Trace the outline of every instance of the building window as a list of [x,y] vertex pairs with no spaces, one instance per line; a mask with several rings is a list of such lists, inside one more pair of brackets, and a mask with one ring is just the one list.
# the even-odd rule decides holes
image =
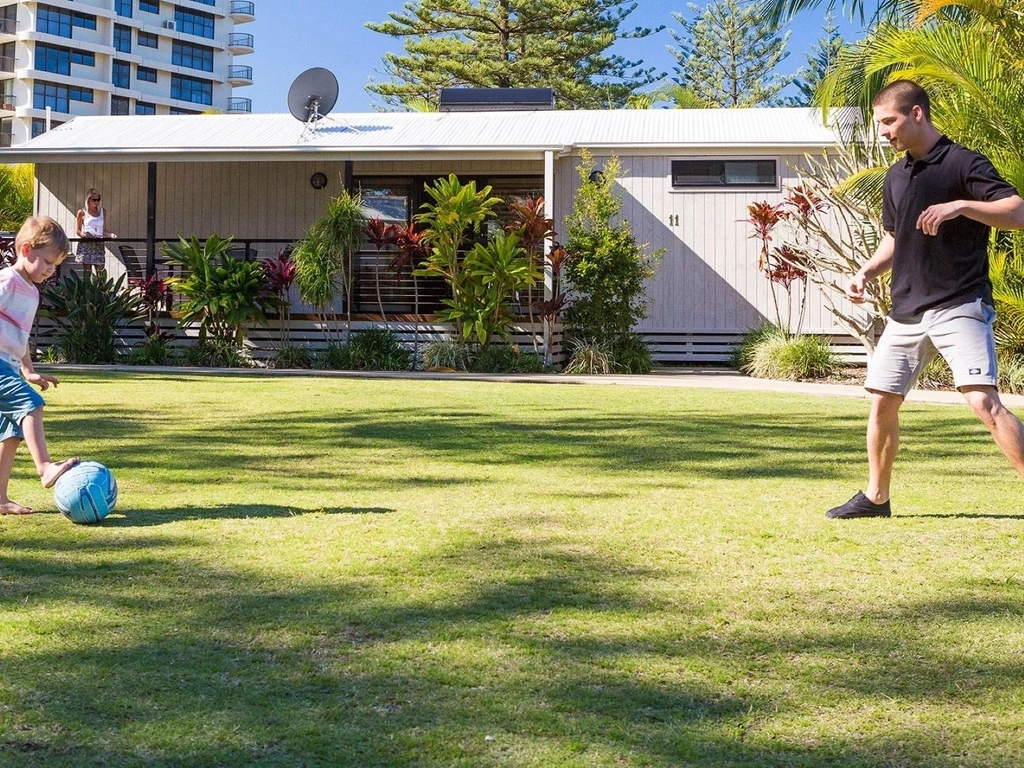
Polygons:
[[210,47],[174,40],[172,48],[172,64],[176,65],[209,72],[213,72],[214,50]]
[[138,80],[152,83],[156,83],[158,79],[158,73],[156,69],[138,65],[136,71],[136,76]]
[[192,0],[195,2],[199,4],[204,4],[210,6],[215,6],[216,2],[216,0]]
[[73,26],[91,30],[97,30],[97,17],[94,15],[76,12],[72,16],[72,20]]
[[214,40],[214,15],[175,6],[175,15],[176,28],[180,32]]
[[128,18],[131,18],[133,14],[133,4],[132,0],[115,0],[115,11],[117,15]]
[[65,75],[70,75],[71,57],[70,49],[46,44],[41,42],[36,44],[35,50],[36,52],[35,69],[42,71]]
[[139,0],[138,5],[140,11],[157,14],[159,13],[159,3],[155,0]]
[[40,5],[37,17],[37,31],[57,36],[68,38],[72,38],[72,22],[71,13],[48,5]]
[[113,63],[113,73],[112,82],[115,87],[126,88],[130,88],[130,63],[116,60]]
[[122,96],[111,96],[111,115],[126,115],[130,114],[130,99]]
[[113,40],[115,50],[122,53],[131,53],[132,48],[131,35],[131,28],[121,25],[115,25],[114,30],[114,36]]
[[193,115],[200,114],[202,113],[196,110],[192,110],[176,107],[169,107],[169,114],[174,115]]
[[95,54],[91,52],[71,49],[71,62],[74,64],[79,64],[84,66],[95,67]]
[[74,86],[69,88],[69,99],[86,103],[93,103],[94,97],[93,89]]
[[692,160],[671,160],[672,188],[713,187],[777,187],[776,160],[755,160],[696,159]]
[[155,104],[143,102],[137,102],[136,105],[135,114],[140,115],[156,115],[156,109]]
[[141,47],[153,48],[154,49],[158,48],[159,42],[159,38],[157,34],[140,31],[137,32],[137,44]]
[[69,113],[69,89],[65,86],[44,81],[35,81],[33,88],[33,108],[42,110],[48,107],[55,112]]
[[213,85],[212,81],[180,75],[172,74],[171,79],[171,98],[207,105],[212,105],[212,93]]

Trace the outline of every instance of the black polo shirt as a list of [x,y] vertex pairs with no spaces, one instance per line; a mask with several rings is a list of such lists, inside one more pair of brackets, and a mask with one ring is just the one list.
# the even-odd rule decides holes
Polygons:
[[962,215],[942,223],[936,236],[927,235],[915,225],[919,216],[930,205],[958,200],[995,201],[1018,193],[1001,177],[985,157],[955,143],[943,135],[923,159],[915,160],[908,154],[888,169],[883,188],[883,227],[895,236],[895,247],[891,275],[892,317],[897,320],[909,320],[929,309],[951,307],[981,298],[992,304],[992,290],[988,275],[988,246],[990,227]]

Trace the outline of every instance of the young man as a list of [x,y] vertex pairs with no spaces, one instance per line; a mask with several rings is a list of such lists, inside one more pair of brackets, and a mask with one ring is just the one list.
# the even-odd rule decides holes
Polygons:
[[906,156],[890,167],[884,181],[883,224],[886,234],[871,259],[847,282],[846,293],[854,303],[864,302],[865,283],[891,270],[892,308],[885,328],[869,364],[865,388],[872,394],[867,436],[869,475],[867,488],[825,515],[832,519],[891,516],[890,481],[899,441],[899,408],[925,366],[938,352],[948,361],[957,387],[1017,471],[1024,476],[1024,426],[999,400],[992,322],[994,314],[987,255],[990,228],[1024,229],[1024,201],[1015,189],[1002,179],[986,158],[950,141],[931,124],[928,94],[916,83],[900,79],[883,88],[873,100],[874,118],[883,137]]

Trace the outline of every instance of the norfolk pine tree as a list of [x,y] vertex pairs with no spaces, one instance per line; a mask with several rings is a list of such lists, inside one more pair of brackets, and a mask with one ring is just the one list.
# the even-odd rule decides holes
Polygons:
[[722,107],[774,106],[779,100],[779,93],[794,79],[773,74],[775,69],[788,55],[785,49],[790,33],[780,34],[778,25],[765,21],[755,0],[716,0],[702,9],[694,4],[688,4],[692,19],[681,13],[671,14],[682,27],[680,33],[670,29],[670,34],[680,47],[669,49],[679,63],[676,80],[706,105]]
[[608,52],[618,38],[642,38],[656,31],[649,28],[619,29],[638,3],[619,0],[420,0],[405,3],[401,12],[388,13],[388,21],[366,24],[371,30],[404,40],[404,54],[389,53],[382,58],[387,82],[372,83],[366,88],[390,107],[406,108],[417,99],[436,104],[441,87],[552,87],[558,108],[568,109],[621,108],[633,92],[664,77],[639,61],[631,61]]

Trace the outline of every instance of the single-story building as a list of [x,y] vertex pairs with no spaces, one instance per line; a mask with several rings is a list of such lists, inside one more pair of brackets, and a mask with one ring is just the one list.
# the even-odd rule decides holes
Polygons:
[[[36,210],[54,217],[73,233],[75,215],[90,187],[101,190],[109,229],[119,235],[118,243],[108,242],[108,269],[114,273],[125,268],[133,252],[153,263],[161,241],[192,236],[232,236],[260,259],[299,239],[343,185],[361,192],[368,209],[394,221],[409,220],[425,200],[424,185],[450,173],[491,186],[499,197],[543,194],[560,236],[580,182],[577,170],[581,148],[593,154],[598,169],[609,155],[621,159],[622,216],[630,222],[638,241],[666,252],[648,286],[648,316],[637,329],[652,341],[657,361],[723,360],[738,336],[774,314],[770,284],[758,268],[758,243],[751,237],[747,206],[756,201],[781,202],[806,153],[818,155],[834,146],[838,138],[817,110],[789,108],[694,110],[512,111],[329,114],[314,124],[302,123],[288,114],[78,117],[18,147],[0,151],[0,161],[36,163]],[[812,289],[804,327],[807,332],[846,335]],[[384,311],[412,323],[412,307],[399,282],[392,285]],[[352,309],[358,313],[378,313],[375,295],[366,288]],[[375,253],[363,255],[362,270],[376,269]],[[312,311],[295,301],[295,312]]]

